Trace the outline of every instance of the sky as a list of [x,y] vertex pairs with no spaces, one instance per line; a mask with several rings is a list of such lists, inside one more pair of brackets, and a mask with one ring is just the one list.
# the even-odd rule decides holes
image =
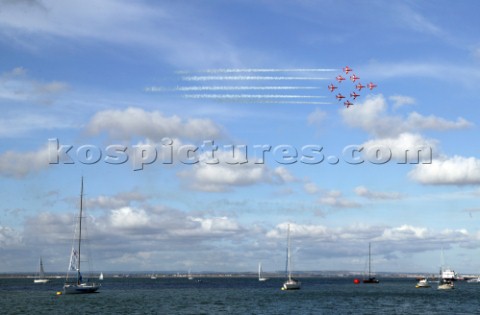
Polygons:
[[[480,274],[480,164],[478,136],[480,61],[480,22],[476,15],[480,5],[475,1],[262,1],[94,1],[0,0],[0,272],[35,272],[41,256],[46,272],[63,272],[68,266],[74,227],[80,204],[80,184],[83,176],[85,221],[88,228],[88,260],[96,271],[177,271],[254,272],[261,261],[265,272],[284,270],[287,227],[291,227],[294,270],[332,271],[337,270],[364,271],[369,242],[375,271],[436,273],[443,264],[462,274]],[[356,90],[357,84],[375,83],[376,88]],[[327,87],[331,83],[338,88],[331,93]],[[354,70],[346,74],[342,69],[347,66]],[[354,91],[361,95],[354,99],[349,95]],[[361,78],[352,83],[351,74]],[[338,74],[347,80],[336,82]],[[338,92],[347,98],[338,101]],[[355,105],[343,106],[347,99]]]

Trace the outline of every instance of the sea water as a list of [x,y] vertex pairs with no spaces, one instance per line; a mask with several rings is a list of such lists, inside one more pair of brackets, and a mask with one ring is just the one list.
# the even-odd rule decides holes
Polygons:
[[196,278],[192,281],[185,278],[158,278],[154,280],[147,278],[110,278],[106,277],[98,293],[79,295],[57,295],[57,291],[61,291],[63,284],[62,279],[53,279],[46,285],[33,284],[33,279],[0,279],[0,314],[7,314],[357,314],[480,314],[480,284],[472,284],[461,281],[457,282],[455,290],[437,290],[437,284],[432,284],[431,288],[415,288],[416,281],[412,279],[381,279],[380,284],[354,284],[353,279],[343,278],[303,278],[301,291],[281,291],[283,278],[273,278],[261,283],[256,278]]

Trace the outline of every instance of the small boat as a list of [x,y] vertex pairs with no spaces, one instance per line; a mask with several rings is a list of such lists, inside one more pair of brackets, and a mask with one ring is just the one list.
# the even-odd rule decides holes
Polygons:
[[430,288],[431,286],[427,278],[422,278],[424,279],[421,279],[417,282],[416,287],[417,288]]
[[453,281],[449,280],[440,280],[438,287],[439,290],[449,290],[454,289],[454,285]]
[[44,270],[43,265],[42,258],[40,258],[40,266],[38,276],[34,279],[34,283],[37,284],[44,284],[49,282],[49,279],[45,278]]
[[[81,272],[81,252],[82,230],[83,208],[83,176],[81,182],[80,203],[80,210],[78,220],[78,228],[79,229],[75,228],[75,234],[74,239],[74,243],[72,247],[72,252],[71,252],[69,268],[67,272],[66,281],[63,288],[63,294],[77,294],[94,293],[99,289],[101,285],[93,282],[88,281],[84,281]],[[75,281],[69,281],[69,271],[76,271],[76,277]],[[78,242],[75,245],[75,240]],[[77,236],[76,240],[75,236]]]
[[291,271],[291,261],[290,240],[290,224],[288,225],[287,236],[287,259],[286,263],[287,275],[287,281],[285,281],[281,289],[284,290],[296,290],[300,289],[301,285],[301,282],[296,279],[292,278]]
[[268,280],[268,278],[262,277],[262,265],[260,261],[258,268],[258,281],[262,282]]
[[363,283],[370,284],[378,284],[379,282],[379,280],[375,278],[372,274],[371,269],[371,243],[369,243],[369,248],[368,265],[368,278],[364,279],[363,278]]
[[154,274],[153,273],[150,277],[150,279],[155,280],[157,279],[157,276]]
[[104,280],[104,276],[102,271],[99,276],[99,280],[101,281]]
[[467,283],[480,283],[480,275],[479,277],[470,279],[467,280]]

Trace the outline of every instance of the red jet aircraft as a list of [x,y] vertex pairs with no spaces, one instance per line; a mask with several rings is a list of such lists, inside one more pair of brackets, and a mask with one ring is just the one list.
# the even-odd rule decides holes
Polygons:
[[337,90],[337,87],[333,85],[333,83],[329,85],[328,88],[330,91],[331,92],[333,92],[336,88]]
[[346,72],[344,73],[348,75],[349,72],[354,70],[352,69],[348,66],[347,65],[344,69],[343,67],[343,71]]
[[336,78],[336,79],[340,84],[341,82],[342,81],[346,79],[340,75],[339,74]]
[[365,86],[364,86],[360,83],[359,82],[356,86],[356,87],[360,92],[362,88],[365,88]]
[[341,94],[339,92],[336,96],[336,97],[339,101],[343,98],[344,98],[346,97]]
[[355,105],[348,100],[344,102],[344,104],[348,109],[351,105]]
[[354,74],[351,76],[350,75],[350,80],[351,78],[352,82],[356,82],[354,81],[361,79]]
[[376,87],[378,86],[376,85],[371,82],[368,84],[367,83],[367,87],[371,90]]
[[361,95],[357,94],[356,94],[355,90],[354,92],[350,93],[350,97],[353,97],[354,100],[359,96]]

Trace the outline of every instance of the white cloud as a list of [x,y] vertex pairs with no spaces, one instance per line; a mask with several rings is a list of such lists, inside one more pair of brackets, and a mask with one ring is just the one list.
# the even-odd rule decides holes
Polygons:
[[124,207],[119,209],[111,210],[110,217],[110,222],[112,227],[115,228],[127,229],[134,228],[142,228],[151,223],[150,219],[147,214],[143,209],[135,209],[128,207]]
[[180,172],[179,175],[186,184],[191,188],[196,190],[214,192],[229,191],[232,187],[241,186],[246,186],[267,182],[271,179],[271,175],[266,166],[262,164],[253,164],[253,163],[229,165],[229,164],[222,163],[213,165],[205,164],[200,164],[192,166],[192,168],[188,170]]
[[402,198],[402,194],[401,194],[397,192],[384,192],[372,191],[367,188],[363,186],[357,186],[354,191],[357,195],[363,197],[370,199],[379,200],[397,200]]
[[178,175],[187,187],[195,190],[211,192],[219,192],[230,191],[233,187],[249,186],[263,183],[274,184],[282,184],[296,181],[296,179],[287,168],[281,166],[271,169],[263,163],[258,163],[242,154],[238,154],[232,157],[232,151],[225,151],[219,150],[215,152],[214,157],[219,163],[212,164],[212,155],[206,153],[200,154],[198,158],[200,162],[190,166],[189,169],[179,172]]
[[424,116],[415,112],[410,113],[410,115],[406,117],[390,115],[387,111],[388,106],[385,99],[382,95],[368,96],[363,103],[360,103],[352,108],[341,110],[341,114],[345,123],[349,126],[362,129],[378,138],[393,137],[397,136],[402,133],[411,133],[426,130],[438,130],[442,131],[456,129],[463,129],[471,127],[472,123],[463,118],[459,117],[456,121],[451,121],[438,117],[432,115],[428,116]]
[[133,202],[141,202],[147,200],[147,196],[137,191],[132,191],[130,192],[125,192],[110,196],[101,195],[96,197],[87,199],[86,204],[88,208],[94,208],[96,207],[104,209],[113,209],[125,207],[129,206]]
[[15,112],[13,111],[9,113],[4,113],[3,117],[0,118],[0,138],[9,138],[27,135],[39,130],[44,130],[63,129],[73,127],[70,123],[53,115],[37,113]]
[[354,255],[358,252],[358,245],[365,246],[368,242],[381,243],[383,246],[377,246],[378,250],[384,255],[390,255],[397,251],[408,253],[431,250],[439,250],[446,240],[451,240],[450,245],[477,242],[478,236],[474,233],[470,233],[464,229],[448,229],[436,231],[420,226],[416,226],[405,224],[394,226],[385,226],[355,225],[338,228],[334,228],[323,225],[291,223],[283,222],[266,232],[266,237],[274,239],[281,239],[286,237],[288,224],[290,224],[292,239],[297,240],[297,244],[301,244],[305,249],[319,242],[334,244],[334,247],[330,248],[331,254],[335,253],[344,257]]
[[9,151],[5,152],[0,155],[0,175],[8,177],[22,178],[32,173],[34,173],[46,168],[49,167],[49,152],[47,148],[42,148],[36,151],[23,152],[15,151]]
[[[177,269],[187,262],[194,263],[197,268],[213,268],[211,270],[249,270],[253,260],[264,256],[276,271],[284,262],[284,253],[287,225],[287,221],[281,221],[273,226],[269,224],[251,224],[243,226],[233,217],[225,215],[213,215],[185,212],[161,206],[143,206],[118,208],[99,215],[87,214],[85,223],[88,227],[89,249],[94,255],[96,267],[108,268],[112,270],[151,270],[157,268],[161,270]],[[291,222],[292,247],[296,252],[298,270],[307,270],[317,265],[320,251],[322,260],[335,270],[335,258],[342,258],[341,267],[358,270],[358,263],[349,264],[349,258],[364,258],[368,242],[373,242],[376,257],[389,257],[403,253],[408,257],[417,252],[438,251],[447,241],[450,246],[462,246],[466,248],[478,248],[479,235],[463,229],[432,230],[423,226],[404,224],[390,226],[358,224],[337,227],[329,224]],[[0,228],[0,247],[11,252],[18,251],[32,252],[33,249],[43,248],[50,260],[57,262],[53,268],[50,264],[50,270],[61,269],[68,263],[67,259],[74,214],[67,215],[63,214],[43,212],[27,219],[21,232]],[[18,266],[23,266],[28,271],[31,267],[31,263],[25,264],[25,255],[8,256],[18,265],[8,265],[13,270],[19,270]],[[408,269],[403,266],[402,271],[419,271]],[[384,265],[385,270],[392,270]]]
[[268,238],[272,238],[285,239],[287,234],[288,224],[290,227],[291,235],[297,238],[311,238],[324,237],[328,237],[332,231],[326,227],[321,225],[298,224],[294,223],[288,223],[284,222],[277,225],[274,229],[267,232],[266,235]]
[[231,219],[227,217],[202,218],[197,217],[191,217],[187,218],[195,222],[199,222],[201,227],[202,231],[210,233],[215,233],[236,232],[241,229],[238,223]]
[[390,228],[386,228],[381,236],[376,239],[378,240],[400,241],[418,239],[424,239],[430,237],[430,233],[427,228],[421,227],[416,227],[408,225],[402,225],[402,226]]
[[432,159],[434,157],[439,155],[438,141],[431,139],[427,139],[418,134],[402,133],[396,136],[370,140],[362,144],[363,149],[362,152],[369,161],[382,161],[384,157],[380,156],[377,157],[377,149],[380,154],[385,154],[385,161],[389,162],[388,155],[391,154],[391,159],[392,159],[401,163],[409,164],[424,163],[429,163]]
[[107,110],[96,113],[87,125],[86,132],[92,135],[96,135],[105,132],[111,137],[116,139],[127,140],[136,137],[146,137],[158,141],[165,137],[170,138],[184,138],[198,140],[215,139],[221,137],[221,128],[209,119],[190,119],[184,120],[177,116],[166,117],[161,113],[157,111],[148,112],[140,108],[130,107],[124,110]]
[[325,205],[330,206],[334,208],[358,208],[362,206],[358,203],[354,201],[348,199],[344,197],[340,191],[333,190],[328,192],[327,192],[319,199],[319,203]]
[[10,247],[12,247],[21,246],[23,242],[21,234],[17,231],[7,226],[0,226],[0,248],[4,249]]
[[327,113],[324,111],[317,109],[316,110],[308,115],[307,120],[308,124],[311,125],[321,125],[325,120],[327,116]]
[[393,107],[394,109],[407,105],[412,105],[416,103],[416,100],[413,98],[408,96],[400,95],[394,95],[389,97],[389,98],[393,103]]
[[403,6],[403,10],[399,10],[403,13],[396,16],[403,18],[402,21],[403,26],[409,27],[418,32],[424,33],[432,35],[439,37],[445,37],[446,34],[441,28],[430,21],[425,17],[419,13],[412,10],[408,6]]
[[464,157],[456,155],[450,158],[440,159],[434,159],[431,164],[419,164],[409,173],[409,177],[414,180],[423,184],[436,185],[476,185],[480,184],[480,160],[474,157]]
[[473,126],[473,124],[460,116],[456,121],[450,121],[443,118],[438,117],[431,115],[427,116],[423,116],[413,111],[407,118],[406,125],[413,129],[415,128],[419,130],[437,130],[441,131],[457,129],[465,129]]
[[294,182],[296,179],[286,167],[281,166],[279,167],[278,167],[273,170],[273,174],[279,178],[282,183]]
[[61,93],[67,90],[69,86],[66,83],[58,81],[46,82],[41,82],[28,77],[26,69],[18,67],[10,71],[0,75],[0,100],[9,101],[29,101],[44,105],[52,103],[57,97]]
[[319,192],[320,190],[318,186],[314,183],[312,182],[308,182],[304,184],[304,190],[309,194],[315,194]]
[[64,45],[67,39],[71,41],[70,49],[79,43],[88,42],[92,43],[101,42],[118,45],[125,45],[139,47],[144,51],[151,51],[174,64],[194,67],[200,64],[216,65],[221,60],[221,64],[236,64],[238,49],[233,48],[222,28],[217,27],[212,19],[204,18],[203,8],[176,2],[141,3],[122,0],[106,0],[96,3],[74,0],[66,2],[49,0],[44,0],[33,5],[27,2],[13,1],[7,2],[3,1],[0,13],[0,35],[23,48],[36,50],[55,45]]

